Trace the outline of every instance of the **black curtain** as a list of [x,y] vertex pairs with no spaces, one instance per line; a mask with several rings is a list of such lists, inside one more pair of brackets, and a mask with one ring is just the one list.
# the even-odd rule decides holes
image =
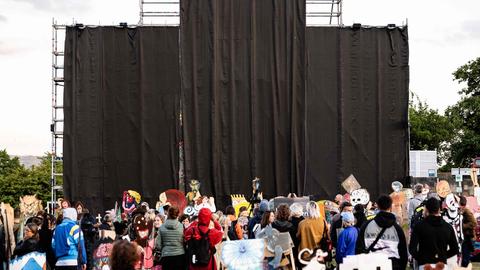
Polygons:
[[409,75],[408,56],[409,58],[407,28],[316,28],[307,28],[307,114],[306,127],[307,133],[305,190],[322,198],[332,198],[337,192],[344,192],[340,185],[349,174],[354,174],[362,186],[370,191],[373,199],[381,193],[391,193],[391,181],[398,180],[404,182],[408,173],[408,91]]
[[183,115],[185,150],[186,179],[200,179],[203,194],[216,196],[218,206],[222,207],[229,202],[229,194],[251,194],[251,181],[256,175],[262,179],[262,189],[267,197],[294,192],[302,192],[304,171],[303,160],[304,138],[305,62],[305,0],[276,0],[183,0],[181,4],[181,64]]
[[178,28],[170,27],[140,27],[136,28],[104,27],[87,28],[68,27],[66,32],[65,55],[65,84],[64,107],[65,120],[64,135],[64,190],[66,198],[75,201],[79,200],[86,203],[86,207],[95,212],[113,208],[115,201],[121,202],[122,191],[130,189],[138,191],[146,202],[153,203],[157,200],[160,191],[170,188],[178,188],[178,122],[180,82],[179,69]]

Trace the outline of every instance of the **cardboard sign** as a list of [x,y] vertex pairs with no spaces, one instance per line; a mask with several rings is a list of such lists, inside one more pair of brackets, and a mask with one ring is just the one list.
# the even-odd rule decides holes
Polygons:
[[355,177],[354,177],[352,173],[351,175],[346,178],[341,184],[344,189],[349,193],[350,193],[353,191],[361,188],[360,184],[358,182]]
[[15,259],[11,261],[9,265],[10,269],[21,270],[41,270],[46,269],[46,257],[45,253],[36,252],[32,252],[23,256],[15,258]]

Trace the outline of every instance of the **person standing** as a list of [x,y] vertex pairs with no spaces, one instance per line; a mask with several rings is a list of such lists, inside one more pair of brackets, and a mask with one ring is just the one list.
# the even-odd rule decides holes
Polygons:
[[297,238],[300,239],[300,243],[298,249],[300,251],[306,248],[312,250],[313,250],[319,246],[321,241],[324,236],[327,229],[325,220],[320,214],[318,206],[315,201],[310,201],[306,207],[307,212],[307,216],[304,220],[299,223],[298,227]]
[[448,259],[459,254],[458,245],[455,233],[451,225],[444,221],[440,214],[440,201],[435,198],[429,198],[425,203],[425,208],[426,218],[418,223],[413,229],[409,246],[409,251],[413,258],[418,261],[419,269],[423,270],[427,264],[433,267],[438,263],[446,264]]
[[473,250],[473,239],[475,235],[475,229],[477,225],[477,222],[471,210],[466,207],[467,203],[467,199],[461,195],[459,204],[461,212],[463,216],[463,225],[462,223],[463,228],[464,240],[462,243],[461,251],[462,255],[461,267],[467,267],[470,261],[471,254]]
[[332,219],[332,224],[330,230],[330,238],[334,247],[336,248],[337,246],[337,240],[338,236],[343,229],[342,224],[342,222],[341,213],[345,212],[349,212],[352,213],[353,211],[353,207],[351,203],[346,201],[345,201],[340,204],[340,213],[336,214]]
[[339,264],[343,263],[343,258],[349,255],[355,255],[355,247],[358,236],[358,229],[353,226],[355,221],[354,215],[350,212],[343,212],[341,216],[342,216],[342,221],[344,230],[339,234],[338,241],[338,246],[336,250],[336,263]]
[[[208,208],[202,208],[199,212],[198,217],[198,221],[192,222],[190,226],[185,230],[184,235],[185,240],[187,243],[187,253],[194,255],[191,257],[187,256],[189,267],[190,270],[216,270],[217,266],[214,255],[216,251],[215,248],[216,245],[221,242],[223,235],[222,226],[216,221],[212,221],[212,211]],[[196,245],[189,246],[195,242],[200,245],[204,242],[205,238],[209,244],[208,250],[209,256],[208,262],[204,265],[196,265],[196,260],[200,258],[195,258],[196,254],[192,247]]]
[[162,257],[161,260],[162,269],[173,269],[182,270],[186,269],[186,260],[184,246],[184,231],[183,224],[177,220],[179,214],[179,210],[177,206],[173,206],[168,209],[167,219],[164,224],[161,225],[156,239],[155,245],[156,249],[160,251]]
[[362,227],[359,233],[356,245],[356,254],[374,252],[386,254],[392,262],[392,270],[406,269],[407,261],[408,258],[406,240],[404,233],[401,227],[397,224],[395,215],[391,213],[392,203],[391,197],[387,195],[381,195],[377,200],[378,212],[374,219],[367,221]]
[[63,220],[56,228],[53,234],[52,243],[52,247],[55,253],[56,259],[57,259],[55,269],[62,270],[78,270],[78,266],[82,266],[82,269],[86,269],[86,253],[84,240],[80,228],[76,223],[77,217],[77,211],[73,208],[65,208],[63,211]]
[[425,195],[423,195],[423,185],[421,184],[416,184],[414,187],[414,197],[408,200],[407,209],[408,221],[410,225],[411,221],[411,220],[417,208],[425,199]]
[[28,223],[25,225],[24,234],[24,239],[18,243],[14,250],[13,255],[13,257],[20,257],[27,254],[32,252],[39,251],[40,249],[39,242],[39,238],[38,227],[36,224],[32,223]]

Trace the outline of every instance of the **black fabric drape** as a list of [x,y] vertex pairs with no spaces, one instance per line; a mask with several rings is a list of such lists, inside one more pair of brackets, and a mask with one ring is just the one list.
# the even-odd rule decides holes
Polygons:
[[115,201],[121,202],[122,191],[132,189],[140,192],[144,200],[151,203],[155,202],[160,191],[170,188],[177,188],[178,172],[177,122],[180,86],[179,67],[178,28],[168,27],[144,27],[134,28],[104,27],[88,28],[68,27],[66,32],[65,55],[65,85],[64,108],[65,119],[64,136],[64,190],[66,199],[83,201],[90,210],[97,211],[113,208]]
[[306,157],[307,169],[305,189],[322,198],[332,198],[337,192],[344,192],[340,184],[350,173],[354,174],[362,186],[370,191],[373,199],[381,193],[391,192],[391,182],[397,180],[404,181],[408,173],[408,87],[409,77],[408,54],[408,37],[406,28],[363,28],[359,29],[345,28],[307,28],[307,119],[306,123],[307,137]]
[[251,191],[251,179],[258,175],[262,180],[262,189],[267,197],[290,192],[301,192],[303,180],[303,127],[305,80],[304,72],[305,32],[305,1],[251,0],[210,0],[206,1],[184,0],[181,4],[181,57],[186,175],[186,179],[199,179],[202,183],[202,194],[216,196],[218,205],[223,206],[229,202],[229,195],[239,193],[249,195]]

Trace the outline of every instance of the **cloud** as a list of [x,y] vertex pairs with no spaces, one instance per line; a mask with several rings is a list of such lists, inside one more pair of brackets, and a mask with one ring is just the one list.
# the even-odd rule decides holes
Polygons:
[[0,23],[5,22],[7,22],[7,17],[1,14],[0,15]]

